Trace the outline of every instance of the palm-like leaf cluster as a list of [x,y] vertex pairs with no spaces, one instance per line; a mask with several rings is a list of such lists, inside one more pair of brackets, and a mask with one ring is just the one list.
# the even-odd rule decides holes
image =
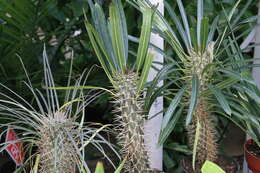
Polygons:
[[125,16],[122,5],[120,0],[113,0],[109,8],[109,18],[106,20],[103,10],[97,2],[94,6],[93,1],[89,0],[89,4],[92,11],[93,25],[91,25],[87,19],[86,26],[92,45],[103,68],[113,86],[115,93],[115,102],[117,106],[115,110],[119,133],[118,138],[119,143],[122,145],[122,155],[127,158],[125,165],[125,171],[130,172],[147,172],[149,169],[149,161],[148,154],[145,147],[144,140],[144,124],[146,120],[145,116],[146,114],[144,107],[144,100],[142,97],[143,89],[147,79],[148,73],[152,63],[153,57],[152,55],[148,53],[148,49],[151,32],[152,18],[155,10],[151,8],[144,8],[143,20],[138,48],[136,58],[132,66],[129,62],[128,37]]
[[[36,101],[38,106],[37,110],[23,98],[4,85],[0,85],[6,92],[0,92],[1,97],[0,104],[1,120],[7,122],[0,125],[5,128],[9,127],[18,131],[21,135],[19,141],[25,143],[25,152],[29,155],[24,163],[34,165],[33,171],[45,173],[54,172],[70,173],[78,170],[90,172],[90,170],[85,160],[85,148],[88,144],[92,144],[110,160],[106,155],[101,145],[106,144],[114,151],[113,147],[99,134],[99,132],[106,129],[108,125],[101,126],[100,128],[97,128],[93,125],[84,123],[85,116],[85,107],[101,94],[100,92],[94,92],[84,93],[82,89],[78,89],[77,86],[86,84],[86,79],[82,77],[85,76],[85,73],[76,81],[74,89],[70,90],[66,93],[65,103],[60,105],[58,94],[56,90],[45,50],[43,54],[44,70],[44,85],[46,92],[46,98],[44,98],[43,93],[39,90],[33,88],[29,78],[28,77],[29,82],[25,83]],[[28,171],[26,167],[21,167],[16,171]],[[3,149],[10,143],[8,142],[1,144]],[[6,131],[5,129],[1,134],[1,137]],[[33,152],[35,147],[38,152]],[[14,143],[18,141],[10,141]],[[70,85],[70,79],[68,83]]]
[[[256,93],[256,86],[250,74],[250,69],[245,58],[243,57],[242,52],[238,45],[234,32],[240,29],[246,23],[250,20],[239,21],[242,15],[234,16],[235,11],[240,2],[239,0],[230,12],[225,14],[226,26],[221,28],[218,26],[220,16],[216,16],[210,25],[208,18],[203,16],[203,0],[198,0],[197,5],[197,18],[195,27],[190,24],[182,2],[181,0],[177,0],[177,4],[179,11],[178,15],[170,6],[166,1],[165,3],[166,9],[172,20],[175,29],[172,28],[162,15],[157,11],[155,15],[153,28],[155,32],[160,34],[170,46],[175,53],[176,57],[174,57],[173,66],[175,70],[173,76],[173,82],[176,89],[175,96],[165,114],[161,130],[160,143],[164,143],[172,131],[177,122],[183,114],[187,114],[185,123],[188,131],[190,144],[193,149],[193,168],[195,168],[195,157],[200,166],[207,160],[215,161],[217,153],[216,133],[213,122],[216,115],[223,115],[236,122],[239,121],[246,130],[250,126],[260,125],[256,114],[252,115],[241,113],[246,110],[241,105],[247,105],[250,103],[249,98],[255,99],[252,93]],[[143,8],[151,5],[149,1],[130,1],[142,11]],[[240,98],[242,93],[248,97],[241,102]],[[242,13],[246,10],[242,8]],[[250,134],[257,134],[255,132]]]

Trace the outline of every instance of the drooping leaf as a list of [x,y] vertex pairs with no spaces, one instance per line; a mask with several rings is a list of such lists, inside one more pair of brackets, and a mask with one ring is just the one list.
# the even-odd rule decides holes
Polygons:
[[192,82],[191,95],[189,107],[188,112],[186,119],[186,123],[185,124],[186,126],[190,124],[191,120],[192,120],[193,112],[196,107],[199,94],[199,82],[198,77],[195,73],[192,77]]
[[219,103],[222,107],[225,112],[229,115],[231,115],[232,111],[227,100],[226,99],[224,95],[221,91],[221,90],[214,86],[213,85],[209,85],[209,88],[211,91],[215,96]]

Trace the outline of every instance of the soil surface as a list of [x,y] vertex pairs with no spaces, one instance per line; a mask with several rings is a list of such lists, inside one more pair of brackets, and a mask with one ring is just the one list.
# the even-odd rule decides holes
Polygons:
[[[220,156],[219,157],[216,161],[215,163],[219,166],[227,173],[237,173],[238,169],[238,163],[236,162],[232,159],[227,159],[226,157]],[[192,168],[192,162],[191,157],[190,159],[186,159],[182,161],[182,165],[185,172],[186,173],[201,173],[198,168],[202,167],[198,165],[196,165],[197,169],[196,167],[197,170],[195,172]]]
[[260,158],[260,148],[254,141],[252,144],[248,144],[247,146],[247,150],[253,155],[258,158]]

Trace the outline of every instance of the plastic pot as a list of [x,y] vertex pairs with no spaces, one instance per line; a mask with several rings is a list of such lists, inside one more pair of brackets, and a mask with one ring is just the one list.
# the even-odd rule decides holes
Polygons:
[[253,143],[254,142],[253,139],[249,139],[249,141],[248,139],[244,145],[244,148],[246,160],[248,165],[248,168],[254,173],[260,173],[260,158],[259,158],[255,156],[251,153],[248,151],[247,146]]

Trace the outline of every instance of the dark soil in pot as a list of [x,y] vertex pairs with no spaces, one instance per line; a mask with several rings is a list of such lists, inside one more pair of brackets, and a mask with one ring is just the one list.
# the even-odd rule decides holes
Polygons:
[[[239,168],[238,163],[233,159],[222,156],[219,156],[215,163],[219,166],[227,173],[237,173]],[[201,171],[199,170],[193,171],[192,166],[192,160],[191,158],[187,158],[187,159],[182,160],[182,166],[185,173],[201,173]],[[202,166],[196,165],[197,167],[201,167]]]

